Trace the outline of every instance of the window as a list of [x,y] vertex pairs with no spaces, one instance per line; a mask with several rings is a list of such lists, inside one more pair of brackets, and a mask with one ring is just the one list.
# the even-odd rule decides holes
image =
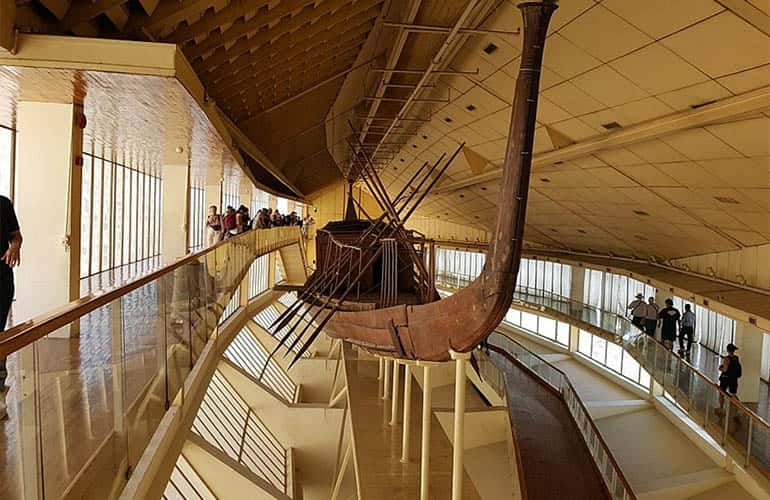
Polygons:
[[13,199],[13,191],[12,187],[14,174],[15,162],[15,130],[0,126],[0,194]]
[[520,328],[531,334],[539,336],[555,342],[565,347],[569,346],[569,324],[536,314],[521,311],[514,309],[509,309],[507,312],[503,322]]
[[650,376],[628,352],[620,346],[604,339],[587,331],[581,329],[579,332],[578,343],[578,352],[604,367],[623,377],[641,388],[648,388],[650,383]]
[[241,203],[240,204],[239,189],[239,180],[237,179],[228,178],[223,181],[222,186],[222,205],[221,210],[223,214],[228,206],[237,209]]
[[205,246],[205,229],[206,225],[207,209],[205,201],[205,189],[200,180],[192,179],[189,188],[189,196],[188,219],[189,223],[188,230],[188,251],[193,252],[200,250]]
[[160,252],[160,231],[161,179],[148,169],[141,170],[90,154],[86,152],[83,156],[81,205],[81,279],[114,269],[123,268],[123,276],[127,277],[155,266]]

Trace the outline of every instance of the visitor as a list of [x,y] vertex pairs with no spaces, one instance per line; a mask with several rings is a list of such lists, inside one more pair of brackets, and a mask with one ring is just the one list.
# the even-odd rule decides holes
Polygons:
[[666,307],[660,311],[659,316],[661,320],[661,338],[664,345],[669,351],[673,351],[674,342],[677,337],[677,326],[679,323],[681,316],[680,311],[674,307],[673,300],[669,298],[665,300]]
[[[20,263],[20,253],[22,238],[18,221],[11,201],[6,197],[0,195],[0,255],[3,255],[0,259],[0,332],[5,329],[14,293],[14,281],[12,268]],[[7,369],[6,358],[0,358],[0,420],[7,418],[7,407],[6,400],[7,390],[5,384],[8,374]]]
[[281,215],[277,209],[276,209],[271,212],[271,226],[274,227],[281,226],[283,221],[283,219]]
[[236,234],[239,234],[250,229],[250,223],[249,214],[248,208],[244,205],[240,205],[236,212]]
[[654,338],[658,322],[659,306],[655,302],[655,297],[649,297],[648,302],[645,308],[645,321],[644,325],[646,333],[650,336]]
[[[719,408],[715,408],[715,413],[720,416],[724,416],[725,412],[724,408],[725,404],[725,399],[722,393],[726,393],[730,396],[737,398],[738,380],[742,375],[742,368],[739,357],[735,353],[738,349],[734,344],[730,343],[726,346],[727,355],[721,356],[721,361],[719,367],[719,386],[721,390],[720,397]],[[737,419],[737,415],[733,417]]]
[[216,206],[210,206],[206,224],[207,238],[207,245],[211,246],[221,241],[222,233],[222,218]]
[[229,238],[231,235],[236,234],[236,214],[235,209],[231,206],[227,206],[226,211],[222,219],[223,239]]
[[642,329],[642,325],[645,317],[646,309],[646,305],[643,299],[643,293],[638,293],[635,300],[630,303],[626,308],[631,311],[632,319],[632,323],[639,328]]
[[[690,304],[685,304],[684,311],[680,324],[679,339],[679,355],[683,357],[689,357],[690,355],[693,342],[694,331],[696,322],[696,318]],[[685,336],[687,340],[687,346],[685,350],[684,344]]]

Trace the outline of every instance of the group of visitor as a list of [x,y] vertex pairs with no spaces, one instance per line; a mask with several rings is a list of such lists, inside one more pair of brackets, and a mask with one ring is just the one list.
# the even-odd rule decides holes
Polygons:
[[[627,307],[632,317],[632,323],[654,338],[657,327],[660,327],[662,343],[669,351],[673,351],[674,342],[678,339],[679,346],[678,355],[689,360],[693,343],[696,323],[696,317],[690,304],[684,304],[684,314],[676,308],[671,298],[666,299],[664,308],[660,309],[654,297],[649,297],[648,302],[644,301],[643,294],[639,293]],[[735,396],[738,388],[738,380],[742,375],[742,369],[739,358],[735,353],[739,348],[730,342],[726,347],[726,354],[721,357],[719,368],[719,382],[721,390]]]
[[311,217],[302,218],[294,211],[288,214],[281,214],[278,209],[266,208],[260,209],[254,217],[250,216],[249,208],[241,204],[236,211],[232,206],[227,206],[224,213],[219,213],[217,206],[213,205],[209,207],[206,223],[207,241],[208,247],[223,240],[252,229],[267,229],[272,227],[289,226],[298,226],[302,228],[305,224],[313,222]]

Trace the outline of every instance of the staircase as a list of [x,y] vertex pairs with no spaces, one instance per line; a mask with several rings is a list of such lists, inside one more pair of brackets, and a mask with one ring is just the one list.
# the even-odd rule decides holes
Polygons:
[[278,252],[279,256],[277,263],[280,267],[282,276],[285,284],[294,285],[300,285],[304,284],[308,276],[305,252],[299,243],[280,248]]

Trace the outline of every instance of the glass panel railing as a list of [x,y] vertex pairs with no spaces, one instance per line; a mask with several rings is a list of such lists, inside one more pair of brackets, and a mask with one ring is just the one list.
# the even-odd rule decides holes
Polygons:
[[[584,354],[610,368],[616,364],[608,356],[617,356],[617,350],[613,353],[607,342],[611,342],[623,348],[621,363],[627,355],[634,359],[639,368],[638,384],[649,387],[652,379],[662,386],[668,397],[716,441],[724,446],[727,453],[739,464],[754,465],[764,473],[770,475],[770,447],[767,442],[770,431],[770,423],[745,406],[741,402],[721,391],[716,383],[689,363],[635,326],[622,313],[622,308],[615,312],[607,311],[595,306],[582,303],[549,291],[520,286],[514,293],[513,304],[521,309],[536,309],[540,314],[553,316],[557,320],[568,320],[582,328],[586,325],[592,327],[591,335],[584,340],[581,332],[578,350]],[[451,275],[443,278],[446,283],[452,283]],[[750,437],[747,432],[750,426],[752,431]],[[464,280],[454,280],[460,284]],[[621,365],[620,374],[625,369]]]
[[0,425],[0,498],[7,500],[30,497],[47,498],[113,498],[139,460],[169,405],[182,394],[185,380],[215,330],[223,311],[242,282],[248,286],[248,271],[254,259],[286,245],[295,244],[301,238],[297,226],[247,232],[100,295],[81,300],[0,334],[0,356],[8,357],[11,374],[8,395],[9,419]]
[[[514,360],[532,373],[561,396],[604,482],[610,497],[614,500],[625,500],[636,499],[635,495],[611,451],[602,437],[579,395],[572,385],[569,379],[563,372],[541,357],[520,344],[503,332],[494,332],[489,338],[487,344],[490,348],[498,352],[504,352],[508,358]],[[501,370],[484,356],[478,356],[477,359],[482,380],[492,381],[492,389],[501,394],[505,393],[505,380]],[[496,376],[489,372],[498,371]]]

